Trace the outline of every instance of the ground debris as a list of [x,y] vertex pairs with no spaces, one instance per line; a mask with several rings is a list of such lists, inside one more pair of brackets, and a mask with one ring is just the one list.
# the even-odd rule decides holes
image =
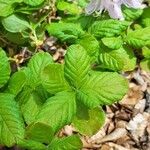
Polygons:
[[137,71],[131,72],[127,75],[126,76],[129,81],[129,90],[125,97],[117,104],[114,104],[110,106],[106,106],[106,115],[107,117],[105,125],[94,135],[91,137],[86,137],[86,141],[88,144],[88,146],[84,147],[83,150],[150,150],[150,74],[146,73],[146,72],[139,69]]

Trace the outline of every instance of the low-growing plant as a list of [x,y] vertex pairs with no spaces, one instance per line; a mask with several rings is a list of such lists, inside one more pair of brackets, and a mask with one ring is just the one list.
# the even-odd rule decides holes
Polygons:
[[[138,64],[145,70],[149,72],[150,64],[150,8],[140,9],[129,8],[125,6],[122,6],[123,15],[125,19],[124,21],[117,20],[110,18],[107,12],[104,12],[100,15],[95,14],[88,16],[84,14],[83,10],[87,4],[87,0],[81,0],[73,2],[62,0],[55,1],[33,0],[13,0],[6,2],[0,0],[0,69],[0,144],[3,146],[11,147],[16,145],[24,149],[35,150],[77,150],[82,149],[82,143],[80,139],[80,135],[92,136],[101,128],[105,121],[105,114],[103,109],[106,105],[110,105],[121,100],[128,91],[128,81],[120,74],[123,72],[135,70]],[[56,44],[66,47],[66,53],[64,57],[64,63],[59,63],[53,60],[53,58],[42,46],[44,39],[48,35],[57,38]],[[21,48],[25,46],[33,55],[29,61],[26,61],[14,71],[11,65],[13,60],[13,55],[19,53]],[[65,125],[73,125],[77,132],[73,135],[61,138],[57,136],[59,132]],[[11,50],[13,46],[13,53],[11,56]]]
[[[4,51],[1,48],[1,54],[4,60],[2,63],[5,63],[6,65],[1,64],[2,68],[0,73],[4,76],[0,76],[1,86],[9,80],[7,85],[1,92],[0,96],[1,102],[1,126],[2,130],[1,135],[1,143],[7,146],[11,146],[16,143],[22,147],[36,149],[36,142],[40,142],[38,147],[44,147],[41,143],[50,144],[48,149],[54,149],[59,146],[52,141],[52,148],[51,147],[51,141],[54,136],[64,125],[72,123],[79,132],[86,135],[92,135],[101,127],[105,120],[105,116],[103,110],[99,107],[106,104],[110,104],[121,99],[127,91],[127,81],[117,73],[109,72],[100,72],[91,70],[90,58],[85,49],[79,45],[73,45],[68,48],[65,58],[65,64],[54,63],[51,56],[47,53],[43,52],[39,52],[32,57],[27,67],[23,68],[12,75],[10,79],[9,78],[10,70],[8,59]],[[67,150],[71,147],[64,142],[74,138],[78,141],[74,147],[81,146],[80,139],[75,136],[63,140]],[[27,126],[26,130],[23,122],[23,118]],[[86,130],[84,129],[86,124]],[[62,138],[60,141],[63,142]],[[23,115],[22,119],[21,113]]]

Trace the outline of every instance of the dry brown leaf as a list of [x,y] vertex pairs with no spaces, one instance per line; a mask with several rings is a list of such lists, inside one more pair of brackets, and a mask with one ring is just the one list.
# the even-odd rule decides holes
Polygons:
[[141,91],[141,87],[133,83],[130,83],[129,86],[130,88],[127,94],[119,103],[122,105],[127,107],[136,105],[140,99],[141,100],[143,97],[143,92]]
[[148,122],[150,117],[150,114],[146,113],[140,114],[142,113],[139,113],[131,120],[130,121],[127,125],[126,128],[130,131],[133,138],[136,142],[139,142],[139,137],[140,139],[143,135],[144,136],[145,131],[147,126],[148,126]]
[[135,114],[139,113],[143,113],[146,105],[146,99],[143,99],[139,101],[135,106],[133,112]]
[[105,137],[101,139],[97,139],[96,143],[99,143],[97,144],[102,143],[109,141],[115,141],[120,138],[124,136],[126,136],[127,132],[125,128],[118,128],[116,129],[111,133],[110,134],[105,136]]
[[112,150],[131,150],[127,148],[124,148],[124,147],[114,143],[110,142],[107,144],[112,148],[114,149]]
[[66,136],[71,136],[73,134],[74,128],[70,125],[66,125],[64,128],[64,134],[68,135]]

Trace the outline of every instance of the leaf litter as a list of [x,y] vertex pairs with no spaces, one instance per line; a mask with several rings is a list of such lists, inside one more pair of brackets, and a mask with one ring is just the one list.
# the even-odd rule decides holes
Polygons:
[[[139,69],[129,73],[125,76],[129,81],[129,90],[128,92],[122,100],[118,103],[114,104],[110,106],[106,106],[105,110],[106,114],[106,119],[105,123],[101,129],[94,135],[90,137],[85,136],[81,135],[81,139],[83,143],[83,149],[81,150],[149,150],[150,148],[150,74],[140,69]],[[63,134],[68,136],[77,132],[72,125],[68,126],[69,125],[65,126],[63,130]]]

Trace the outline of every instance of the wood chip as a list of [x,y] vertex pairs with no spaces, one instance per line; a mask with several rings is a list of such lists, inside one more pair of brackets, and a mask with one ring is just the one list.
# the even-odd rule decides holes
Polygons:
[[102,143],[109,141],[115,141],[120,138],[124,136],[126,136],[127,132],[126,129],[122,128],[118,128],[116,129],[111,133],[110,134],[105,136],[105,137],[101,139],[96,141],[96,143],[99,143],[97,144]]

